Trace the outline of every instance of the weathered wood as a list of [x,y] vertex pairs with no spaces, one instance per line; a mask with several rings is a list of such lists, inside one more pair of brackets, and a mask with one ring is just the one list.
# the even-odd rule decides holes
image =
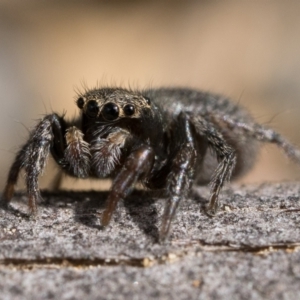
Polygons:
[[107,192],[43,192],[44,201],[39,204],[39,214],[36,220],[29,219],[26,214],[26,196],[18,195],[14,198],[8,210],[0,209],[0,299],[176,299],[299,299],[300,287],[300,183],[280,183],[251,186],[235,186],[227,188],[222,194],[223,208],[216,217],[210,218],[203,212],[209,192],[208,188],[195,188],[189,200],[182,202],[168,243],[161,245],[157,241],[164,201],[146,192],[136,192],[130,198],[120,205],[109,226],[104,231],[100,225],[98,214],[103,210]]

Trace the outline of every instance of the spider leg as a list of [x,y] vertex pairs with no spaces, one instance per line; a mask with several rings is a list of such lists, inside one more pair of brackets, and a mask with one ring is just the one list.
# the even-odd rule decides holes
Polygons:
[[175,122],[176,126],[172,129],[174,135],[173,140],[175,149],[175,153],[170,172],[167,178],[167,189],[168,197],[163,216],[162,225],[160,231],[160,241],[165,241],[170,230],[171,223],[175,215],[179,203],[182,198],[186,197],[191,188],[194,177],[197,155],[194,139],[194,134],[192,131],[188,117],[182,112],[178,117],[178,122]]
[[72,175],[80,178],[84,178],[88,177],[90,169],[90,159],[91,157],[89,144],[83,139],[83,133],[79,129],[73,126],[66,130],[66,136],[65,134],[66,142],[67,147],[64,152],[64,159],[67,163],[67,171]]
[[2,205],[7,206],[13,196],[14,192],[14,187],[18,179],[19,175],[19,173],[23,165],[25,159],[27,146],[29,146],[27,142],[19,151],[16,156],[14,161],[10,169],[8,177],[5,188],[2,195],[1,202]]
[[154,152],[152,148],[148,146],[142,146],[130,154],[126,160],[121,170],[118,174],[113,181],[111,190],[107,200],[107,204],[105,209],[102,215],[101,224],[104,226],[108,225],[109,222],[119,200],[123,199],[130,194],[134,185],[138,180],[147,175],[150,171],[153,165],[154,159]]
[[[43,172],[50,151],[55,160],[62,168],[67,169],[72,165],[70,162],[70,154],[75,152],[70,150],[74,148],[74,138],[72,139],[73,135],[66,140],[64,136],[66,124],[62,117],[60,117],[56,114],[52,114],[44,117],[33,129],[27,142],[18,153],[13,164],[10,169],[5,189],[1,200],[6,207],[13,195],[14,191],[14,187],[18,179],[20,171],[23,167],[25,170],[27,191],[29,202],[29,208],[31,213],[36,213],[36,200],[41,197],[38,184],[38,176]],[[75,132],[80,136],[72,127],[67,133]]]
[[266,142],[275,144],[284,151],[286,155],[299,164],[300,164],[300,150],[298,149],[291,143],[278,133],[275,131],[262,125],[255,123],[247,123],[239,120],[235,120],[227,116],[223,116],[221,119],[224,123],[228,125],[229,128],[238,128],[244,132],[247,135],[257,140],[262,142]]
[[[80,178],[85,178],[89,176],[91,161],[90,145],[83,139],[83,134],[81,130],[74,126],[72,126],[66,130],[65,138],[66,140],[65,142],[66,146],[60,152],[60,158],[56,160],[59,165],[68,173],[73,176]],[[64,173],[62,172],[58,172],[50,183],[50,189],[56,191],[61,187],[63,179]]]
[[211,182],[211,192],[209,204],[207,209],[207,213],[212,216],[216,214],[219,206],[219,201],[218,199],[219,193],[225,182],[229,180],[231,176],[233,170],[236,164],[236,154],[234,150],[226,141],[219,130],[210,122],[209,122],[200,116],[192,116],[191,120],[198,134],[207,138],[208,144],[215,153],[216,153],[219,164],[217,168],[214,172]]
[[43,172],[50,149],[53,138],[52,126],[59,117],[54,114],[45,117],[38,123],[32,132],[28,141],[21,149],[18,153],[8,175],[7,183],[3,195],[3,199],[6,204],[11,200],[14,190],[14,186],[16,183],[21,169],[24,168],[26,176],[26,182],[29,204],[30,213],[36,213],[36,200],[40,197],[40,193],[38,185],[38,176]]

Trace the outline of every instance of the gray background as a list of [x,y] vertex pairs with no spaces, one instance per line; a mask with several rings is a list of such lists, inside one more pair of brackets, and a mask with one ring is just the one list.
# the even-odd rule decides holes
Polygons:
[[[249,109],[258,122],[266,123],[287,136],[296,144],[300,144],[299,124],[300,68],[300,3],[296,1],[29,1],[1,1],[0,6],[0,108],[1,163],[0,187],[3,187],[7,171],[20,144],[26,140],[28,129],[44,114],[53,110],[60,113],[66,111],[67,118],[76,115],[77,109],[74,103],[75,90],[85,84],[90,87],[111,83],[126,86],[187,86],[225,94]],[[265,147],[254,170],[244,178],[244,182],[258,182],[269,180],[299,179],[298,170],[278,151],[270,147]],[[47,187],[54,168],[49,167],[41,186]],[[87,181],[86,188],[97,188],[101,186]],[[65,187],[75,184],[73,179],[65,182]],[[83,188],[82,184],[76,184],[77,188]]]

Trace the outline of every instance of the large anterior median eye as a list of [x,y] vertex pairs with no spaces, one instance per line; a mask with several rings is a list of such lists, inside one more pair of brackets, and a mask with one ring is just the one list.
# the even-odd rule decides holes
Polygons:
[[119,107],[114,103],[108,103],[104,105],[101,112],[102,116],[107,120],[114,120],[118,118],[119,114]]
[[86,113],[89,117],[94,118],[98,115],[99,109],[98,104],[95,100],[91,100],[87,103],[86,112]]

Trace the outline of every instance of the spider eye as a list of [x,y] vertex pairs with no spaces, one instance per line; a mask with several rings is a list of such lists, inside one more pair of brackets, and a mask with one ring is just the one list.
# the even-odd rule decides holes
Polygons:
[[98,106],[97,101],[94,100],[90,100],[87,104],[86,109],[86,113],[89,117],[93,118],[97,116],[99,111],[99,107]]
[[149,106],[151,103],[151,101],[149,97],[144,97],[144,98],[146,101]]
[[83,98],[81,97],[77,99],[76,103],[78,107],[78,108],[82,109],[84,105],[84,101],[85,102]]
[[135,109],[134,105],[130,104],[126,104],[128,105],[124,106],[123,110],[125,114],[125,115],[130,116],[134,114],[135,113]]
[[108,103],[104,105],[101,112],[102,116],[107,120],[114,120],[118,118],[119,114],[119,107],[114,103]]

